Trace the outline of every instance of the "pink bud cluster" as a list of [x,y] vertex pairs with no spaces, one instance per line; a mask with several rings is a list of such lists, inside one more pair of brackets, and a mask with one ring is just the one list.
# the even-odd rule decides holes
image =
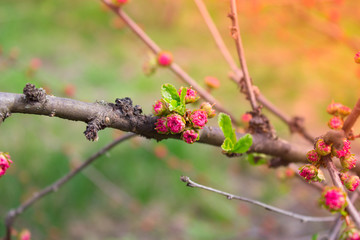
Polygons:
[[340,188],[336,187],[325,187],[322,193],[322,195],[320,199],[320,204],[326,208],[331,212],[342,212],[345,208],[347,205],[346,199],[346,195]]
[[4,175],[12,162],[12,160],[10,158],[9,154],[4,152],[0,152],[0,177]]
[[328,126],[332,129],[341,129],[345,120],[343,119],[351,113],[351,109],[348,107],[339,103],[332,102],[332,103],[328,105],[327,110],[328,113],[332,115],[333,115],[330,120],[329,119]]
[[[213,118],[216,114],[211,104],[207,102],[202,103],[199,109],[191,110],[187,108],[183,115],[176,111],[171,111],[169,108],[169,104],[162,99],[155,102],[153,106],[153,114],[159,117],[155,124],[155,129],[158,133],[163,134],[181,134],[181,138],[187,143],[191,144],[199,139],[199,130],[203,128],[207,123],[209,118]],[[185,102],[187,104],[196,102],[199,98],[197,92],[190,87],[181,87],[178,92],[179,96],[181,96],[182,91],[186,91]]]
[[360,231],[353,226],[353,224],[351,224],[345,228],[339,239],[342,240],[360,240]]

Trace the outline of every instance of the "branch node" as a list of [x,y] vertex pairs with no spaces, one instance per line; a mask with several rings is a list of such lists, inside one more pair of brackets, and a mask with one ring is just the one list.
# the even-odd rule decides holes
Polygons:
[[46,101],[46,93],[44,89],[42,88],[36,88],[34,84],[27,83],[23,90],[23,92],[25,96],[25,101],[28,103],[33,104],[38,102],[42,104],[44,104]]

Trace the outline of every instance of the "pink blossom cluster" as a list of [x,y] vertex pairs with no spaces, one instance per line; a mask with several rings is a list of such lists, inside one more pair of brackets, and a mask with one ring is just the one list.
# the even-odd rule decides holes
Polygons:
[[357,229],[351,224],[349,226],[345,228],[345,229],[341,235],[339,239],[344,240],[360,240],[360,231]]
[[[199,130],[203,128],[208,121],[208,119],[213,117],[216,115],[212,105],[206,102],[200,105],[200,109],[191,110],[186,108],[184,114],[178,113],[181,111],[174,110],[170,110],[169,105],[164,99],[159,99],[153,106],[153,114],[159,117],[155,123],[155,129],[158,133],[163,134],[181,134],[181,138],[187,143],[191,144],[199,139]],[[197,92],[190,87],[181,87],[178,92],[179,96],[181,96],[182,91],[186,91],[185,104],[193,103],[199,99]]]
[[8,153],[0,152],[0,177],[4,175],[12,162]]
[[340,188],[336,187],[325,187],[322,193],[320,200],[321,205],[322,205],[330,211],[333,212],[341,212],[347,205],[346,199],[346,195]]

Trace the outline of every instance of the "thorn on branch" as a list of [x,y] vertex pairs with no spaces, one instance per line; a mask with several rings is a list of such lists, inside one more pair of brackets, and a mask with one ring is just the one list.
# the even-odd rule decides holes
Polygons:
[[36,88],[34,84],[27,83],[23,90],[23,92],[25,96],[25,101],[28,103],[33,104],[38,102],[43,104],[44,103],[46,102],[46,93],[44,89],[42,88]]

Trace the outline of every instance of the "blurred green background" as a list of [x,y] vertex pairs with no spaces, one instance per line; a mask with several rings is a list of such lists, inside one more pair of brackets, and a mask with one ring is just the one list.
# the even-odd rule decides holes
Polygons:
[[[310,215],[327,215],[325,211],[317,207],[318,192],[298,179],[281,180],[284,169],[270,169],[266,166],[252,166],[241,158],[228,158],[221,154],[220,149],[200,144],[188,145],[180,141],[170,140],[159,142],[138,137],[121,144],[59,190],[38,202],[17,219],[14,226],[17,231],[26,228],[31,231],[34,239],[294,239],[324,231],[329,225],[317,223],[303,223],[242,202],[228,201],[225,197],[186,187],[178,178],[184,174],[200,183],[271,204],[299,213]],[[142,67],[150,51],[129,29],[98,1],[45,1],[37,0],[19,1],[1,0],[0,5],[0,91],[21,93],[26,83],[30,82],[54,95],[92,102],[99,100],[113,102],[116,98],[131,97],[134,103],[142,106],[146,114],[150,114],[152,102],[160,98],[160,86],[164,83],[171,83],[178,87],[183,85],[168,69],[159,69],[150,77],[145,76]],[[359,35],[360,8],[356,1],[330,1],[304,0],[291,3],[287,1],[254,0],[238,1],[240,27],[251,77],[264,95],[289,115],[305,116],[307,127],[314,137],[325,131],[328,118],[325,108],[333,99],[352,107],[359,96],[360,65],[354,64],[353,55],[360,50]],[[86,124],[41,116],[14,114],[0,126],[0,151],[9,152],[14,162],[6,175],[0,179],[0,236],[4,236],[4,219],[9,209],[16,207],[34,193],[53,182],[122,133],[111,129],[101,130],[99,142],[88,142],[83,135]],[[133,0],[123,8],[162,48],[173,52],[175,61],[204,87],[204,76],[216,76],[221,82],[221,87],[212,93],[238,117],[251,109],[232,81],[228,80],[229,68],[223,59],[193,1]],[[227,44],[236,58],[234,45],[229,33],[229,1],[209,1],[206,4]],[[298,136],[290,136],[286,125],[268,113],[279,136],[297,144],[307,144]],[[215,119],[209,125],[217,125]]]

